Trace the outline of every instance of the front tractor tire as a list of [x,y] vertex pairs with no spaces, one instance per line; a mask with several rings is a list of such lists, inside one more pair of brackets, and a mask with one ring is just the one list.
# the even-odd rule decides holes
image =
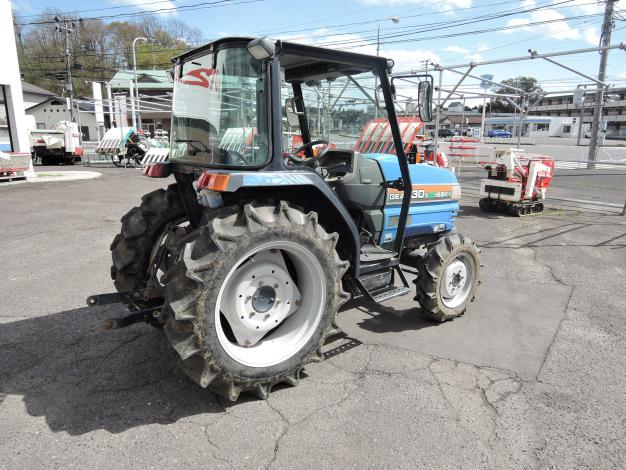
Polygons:
[[473,300],[479,282],[480,268],[480,253],[474,242],[469,238],[457,233],[452,233],[442,238],[433,246],[429,250],[419,265],[419,274],[415,281],[416,287],[416,299],[420,304],[423,311],[430,319],[441,322],[453,319],[462,315]]
[[316,212],[306,214],[284,202],[225,207],[218,213],[205,214],[202,227],[189,235],[189,242],[180,251],[175,271],[167,285],[164,333],[183,361],[183,369],[193,381],[235,402],[242,391],[254,392],[259,398],[267,399],[274,384],[283,383],[295,386],[306,363],[322,360],[321,349],[338,309],[350,297],[342,288],[342,277],[349,263],[340,259],[335,249],[339,236],[335,233],[329,234],[318,222]]
[[140,206],[135,207],[121,218],[122,226],[121,231],[114,239],[110,247],[112,254],[111,276],[118,292],[125,293],[132,293],[140,306],[148,299],[141,291],[147,287],[150,277],[151,260],[156,248],[164,238],[168,226],[180,224],[186,217],[181,198],[176,184],[172,184],[166,189],[158,189],[143,196]]

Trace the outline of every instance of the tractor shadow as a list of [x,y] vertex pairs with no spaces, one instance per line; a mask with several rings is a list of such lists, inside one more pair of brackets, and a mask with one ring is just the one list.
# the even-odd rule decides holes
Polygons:
[[[340,326],[349,322],[355,324],[356,328],[375,333],[395,333],[407,331],[415,331],[438,326],[440,322],[435,322],[427,318],[420,308],[417,301],[412,301],[412,292],[403,298],[397,299],[395,303],[400,303],[404,304],[400,306],[393,305],[394,301],[390,301],[387,305],[375,304],[365,299],[358,299],[347,304],[345,309],[339,312],[338,319]],[[355,337],[359,336],[357,332],[350,329],[349,333]],[[412,306],[403,307],[407,304],[408,297]],[[342,316],[346,318],[342,322]]]
[[[12,395],[21,397],[26,410],[30,416],[44,417],[49,428],[54,432],[64,431],[71,435],[80,435],[97,430],[120,433],[132,428],[152,424],[171,424],[187,417],[224,413],[229,407],[259,399],[249,394],[242,394],[236,403],[231,403],[196,385],[180,370],[178,357],[161,332],[143,323],[106,333],[99,328],[103,320],[122,316],[127,312],[119,305],[77,309],[0,324],[0,404]],[[358,327],[375,332],[386,332],[419,329],[435,325],[420,316],[417,308],[404,310],[354,301],[348,303],[350,309],[358,309],[368,315]],[[359,346],[361,342],[344,334],[329,340],[324,349],[324,357],[329,358]],[[284,388],[279,384],[274,391]]]
[[[170,348],[161,332],[143,323],[110,332],[100,331],[100,324],[104,319],[124,315],[122,306],[109,306],[78,309],[0,324],[0,403],[9,395],[22,396],[25,407],[30,415],[44,418],[53,432],[64,431],[72,435],[79,435],[101,429],[114,433],[119,433],[131,428],[148,424],[169,424],[190,416],[209,413],[222,413],[230,404],[196,385],[179,369],[177,354]],[[241,400],[246,401],[253,398],[242,395]]]

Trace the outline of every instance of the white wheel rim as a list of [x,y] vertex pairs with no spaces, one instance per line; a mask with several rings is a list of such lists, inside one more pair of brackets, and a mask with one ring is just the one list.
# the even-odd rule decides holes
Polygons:
[[[324,272],[320,263],[313,253],[299,244],[288,241],[277,241],[263,244],[241,257],[228,272],[218,294],[215,311],[215,324],[220,344],[231,358],[240,363],[252,367],[269,367],[285,361],[303,348],[317,329],[322,317],[327,296]],[[298,281],[293,280],[287,268],[283,255],[291,261]],[[225,318],[229,326],[222,324]]]
[[473,262],[466,253],[458,253],[447,265],[444,270],[440,287],[440,293],[441,299],[444,305],[449,308],[456,308],[463,304],[468,298],[474,282],[474,266]]

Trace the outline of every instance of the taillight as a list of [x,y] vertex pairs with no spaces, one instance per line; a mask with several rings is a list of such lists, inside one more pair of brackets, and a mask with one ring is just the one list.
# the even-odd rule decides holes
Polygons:
[[205,189],[222,192],[227,190],[228,185],[230,177],[230,175],[226,174],[221,174],[211,173],[207,171],[203,172],[198,180],[198,189]]

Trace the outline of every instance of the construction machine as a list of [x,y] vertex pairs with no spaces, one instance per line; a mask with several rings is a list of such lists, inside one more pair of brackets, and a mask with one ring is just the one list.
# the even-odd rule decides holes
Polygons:
[[[141,204],[122,217],[122,228],[111,244],[113,264],[111,271],[117,293],[89,297],[89,306],[122,300],[132,312],[128,316],[105,321],[104,328],[115,329],[143,320],[161,328],[180,357],[184,371],[200,385],[235,401],[242,391],[266,398],[276,383],[296,384],[306,363],[323,359],[322,348],[327,336],[336,332],[335,317],[339,308],[350,299],[361,298],[376,305],[400,296],[415,296],[416,316],[421,312],[436,321],[452,320],[466,312],[479,282],[479,251],[470,238],[455,231],[455,216],[459,208],[460,187],[453,173],[432,165],[408,162],[394,104],[394,82],[403,77],[390,76],[392,63],[385,58],[260,38],[223,38],[175,58],[173,105],[170,152],[167,161],[145,164],[144,175],[156,178],[174,177],[176,183],[143,196]],[[389,133],[391,146],[374,149],[355,148],[357,131],[374,118],[387,121],[380,131]],[[431,119],[432,76],[411,74],[423,122]],[[411,288],[400,262],[403,250],[420,249],[415,285]],[[302,144],[290,149],[294,134],[300,136]]]
[[543,202],[546,197],[547,190],[550,186],[555,169],[555,163],[553,158],[547,156],[530,154],[522,149],[493,147],[490,161],[479,163],[488,171],[488,177],[481,181],[480,195],[484,197],[479,200],[479,205],[482,210],[488,212],[501,211],[517,216],[522,216],[542,213],[544,207]]

